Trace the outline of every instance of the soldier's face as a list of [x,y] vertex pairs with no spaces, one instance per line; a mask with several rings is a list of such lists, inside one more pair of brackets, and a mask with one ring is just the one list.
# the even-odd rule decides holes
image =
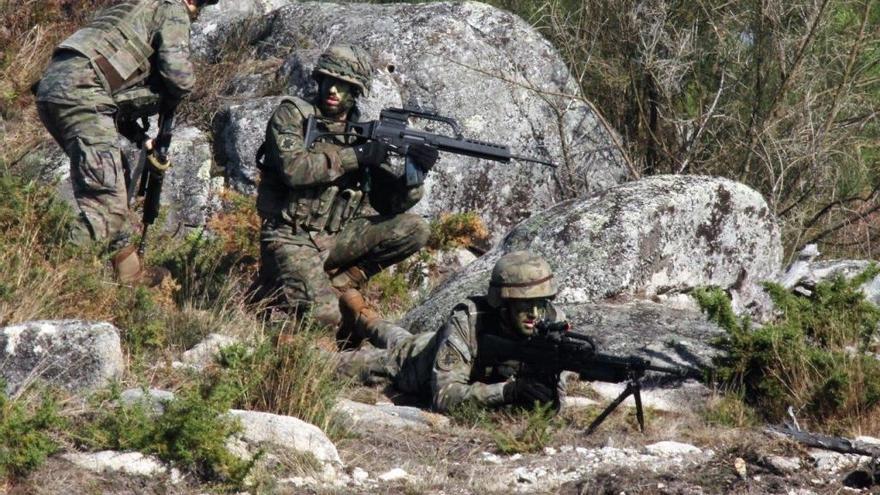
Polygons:
[[524,336],[529,336],[533,334],[535,330],[535,324],[546,316],[549,302],[547,298],[536,298],[534,299],[512,299],[507,301],[508,321],[514,333]]
[[344,117],[354,105],[356,88],[348,82],[330,77],[322,77],[320,83],[319,92],[320,104],[322,112],[326,115],[332,117]]

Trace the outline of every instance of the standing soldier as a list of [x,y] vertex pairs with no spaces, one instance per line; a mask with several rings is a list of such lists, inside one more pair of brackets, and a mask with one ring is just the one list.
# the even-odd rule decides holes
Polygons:
[[[425,245],[430,230],[420,216],[404,213],[422,197],[422,187],[406,187],[405,178],[392,173],[385,164],[388,150],[383,143],[372,141],[355,145],[348,137],[334,137],[306,148],[304,138],[305,123],[310,116],[317,116],[321,132],[344,132],[348,121],[358,121],[357,97],[368,93],[373,68],[367,54],[356,46],[340,45],[330,47],[320,56],[312,75],[319,87],[317,99],[310,102],[294,97],[284,97],[268,123],[265,142],[262,148],[261,179],[258,189],[257,205],[261,220],[261,258],[257,298],[274,293],[290,311],[310,310],[317,321],[334,327],[341,321],[337,295],[347,288],[356,288],[384,268],[402,261]],[[437,161],[438,150],[427,146],[411,146],[408,156],[426,171]]]
[[439,331],[413,334],[380,318],[374,311],[367,307],[357,291],[348,291],[342,296],[340,304],[344,319],[353,321],[354,335],[358,338],[366,338],[374,346],[341,353],[340,370],[343,374],[360,377],[365,382],[389,381],[401,392],[421,395],[430,399],[435,410],[447,411],[465,402],[487,407],[514,403],[530,406],[536,403],[558,403],[564,388],[563,383],[547,383],[548,377],[537,378],[521,372],[520,363],[510,361],[498,362],[489,361],[479,350],[480,337],[487,333],[511,340],[521,340],[531,336],[539,320],[562,321],[565,317],[551,302],[557,292],[551,268],[543,258],[525,251],[516,251],[502,256],[493,268],[488,295],[470,297],[457,304]]
[[90,240],[108,243],[109,249],[117,251],[111,259],[119,281],[149,283],[159,272],[144,268],[133,246],[128,246],[131,228],[128,218],[128,198],[123,161],[117,138],[120,134],[149,150],[153,144],[136,123],[137,119],[157,112],[160,106],[171,107],[191,91],[195,81],[193,67],[190,61],[190,25],[204,4],[215,4],[219,0],[123,0],[99,13],[94,20],[61,43],[56,49],[50,64],[34,89],[40,119],[70,159],[73,190],[80,212],[79,222],[74,231],[74,243],[83,244]]

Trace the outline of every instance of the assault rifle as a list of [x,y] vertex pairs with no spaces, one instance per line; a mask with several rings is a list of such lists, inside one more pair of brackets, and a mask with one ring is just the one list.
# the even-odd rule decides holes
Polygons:
[[143,168],[138,195],[144,198],[142,222],[142,234],[137,252],[142,258],[146,247],[148,229],[155,221],[159,214],[161,192],[165,173],[171,165],[168,155],[172,136],[173,121],[178,101],[163,103],[159,115],[159,129],[152,149],[146,153],[146,163]]
[[[555,168],[557,165],[549,161],[512,154],[508,146],[464,138],[459,124],[455,119],[416,108],[386,108],[380,112],[380,117],[377,121],[361,122],[347,122],[345,132],[323,132],[318,127],[318,122],[327,120],[311,115],[307,120],[304,139],[306,148],[310,149],[319,139],[330,136],[342,136],[355,138],[355,144],[373,140],[387,144],[391,152],[405,157],[405,170],[406,186],[413,187],[422,184],[428,171],[419,166],[408,158],[408,150],[410,146],[417,144],[432,146],[443,152],[480,158],[506,163],[515,160],[537,163]],[[432,133],[411,128],[409,123],[410,118],[437,122],[447,125],[452,131],[452,136]]]
[[648,370],[671,375],[682,379],[703,377],[699,371],[692,368],[660,366],[637,356],[617,356],[598,352],[595,341],[590,336],[572,331],[568,322],[556,322],[541,320],[535,326],[535,333],[525,340],[516,341],[489,334],[480,336],[478,355],[494,363],[512,359],[525,365],[528,376],[537,376],[555,383],[562,371],[576,372],[583,380],[617,383],[626,382],[625,390],[587,427],[586,434],[591,434],[630,394],[634,397],[637,419],[640,429],[644,433],[644,416],[641,398],[641,381]]

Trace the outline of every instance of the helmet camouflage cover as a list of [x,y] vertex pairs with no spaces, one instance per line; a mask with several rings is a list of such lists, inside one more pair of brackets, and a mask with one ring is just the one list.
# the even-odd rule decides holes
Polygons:
[[512,299],[553,298],[557,292],[551,267],[543,258],[528,251],[515,251],[502,256],[495,265],[491,276],[488,297],[489,304],[496,308],[500,306],[503,300]]
[[330,76],[350,83],[358,87],[362,95],[366,95],[370,87],[370,82],[373,66],[366,51],[353,45],[332,45],[320,57],[315,67],[312,75],[314,79],[319,80],[321,76]]

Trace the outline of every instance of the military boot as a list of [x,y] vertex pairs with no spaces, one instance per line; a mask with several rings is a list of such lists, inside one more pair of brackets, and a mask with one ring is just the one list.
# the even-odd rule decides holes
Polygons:
[[111,261],[117,281],[123,284],[132,285],[139,285],[149,287],[155,287],[161,284],[164,279],[170,277],[170,272],[166,269],[162,267],[147,267],[143,265],[139,257],[135,245],[130,245],[121,249],[114,254]]
[[337,335],[337,341],[342,348],[356,348],[370,334],[369,329],[381,319],[378,313],[368,306],[361,293],[355,289],[346,289],[340,297],[339,302],[342,319]]

